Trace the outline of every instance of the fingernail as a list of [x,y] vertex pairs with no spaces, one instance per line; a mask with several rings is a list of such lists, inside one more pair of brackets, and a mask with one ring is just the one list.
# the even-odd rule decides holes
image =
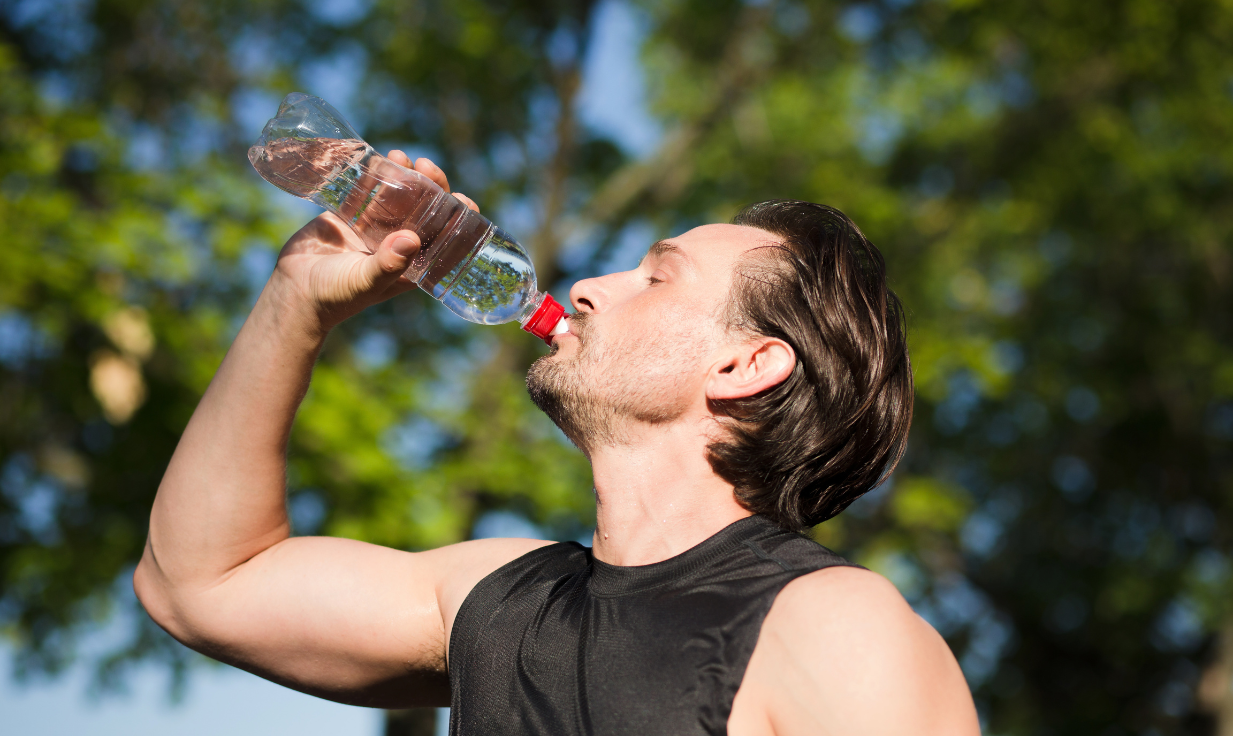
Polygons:
[[406,237],[398,237],[392,244],[393,251],[397,254],[404,257],[412,255],[416,250],[418,246],[414,241]]

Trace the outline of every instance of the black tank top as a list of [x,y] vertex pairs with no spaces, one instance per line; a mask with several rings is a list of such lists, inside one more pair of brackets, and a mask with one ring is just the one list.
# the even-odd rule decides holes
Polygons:
[[795,578],[825,567],[851,564],[805,536],[785,531],[764,517],[754,516],[735,522],[691,550],[657,564],[621,568],[594,559],[590,549],[573,542],[550,545],[524,555],[484,578],[466,598],[454,622],[448,668],[452,689],[451,736],[578,735],[685,736],[727,734],[727,719],[764,620],[778,592]]

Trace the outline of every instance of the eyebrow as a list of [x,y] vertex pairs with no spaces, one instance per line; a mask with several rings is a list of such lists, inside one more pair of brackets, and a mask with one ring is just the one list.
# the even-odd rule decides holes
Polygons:
[[671,254],[675,254],[681,257],[688,265],[692,266],[692,260],[684,250],[674,243],[668,240],[659,240],[652,244],[648,251],[647,256],[663,257]]

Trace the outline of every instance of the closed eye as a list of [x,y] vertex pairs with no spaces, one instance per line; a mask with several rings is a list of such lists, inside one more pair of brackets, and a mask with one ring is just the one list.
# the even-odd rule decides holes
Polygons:
[[648,284],[652,286],[656,284],[663,283],[663,279],[661,279],[651,276],[647,278]]

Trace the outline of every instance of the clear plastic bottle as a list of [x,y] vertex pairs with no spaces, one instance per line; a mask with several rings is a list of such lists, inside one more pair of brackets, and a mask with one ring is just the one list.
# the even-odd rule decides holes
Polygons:
[[259,140],[249,150],[248,159],[263,178],[289,193],[311,201],[344,219],[373,253],[386,236],[400,229],[417,232],[422,246],[405,274],[424,290],[464,319],[481,324],[499,324],[518,319],[523,329],[550,343],[552,336],[568,330],[563,307],[548,294],[537,291],[534,269],[524,248],[517,241],[422,174],[393,163],[366,144],[336,109],[318,97],[293,92],[282,101],[276,116],[267,123]]

